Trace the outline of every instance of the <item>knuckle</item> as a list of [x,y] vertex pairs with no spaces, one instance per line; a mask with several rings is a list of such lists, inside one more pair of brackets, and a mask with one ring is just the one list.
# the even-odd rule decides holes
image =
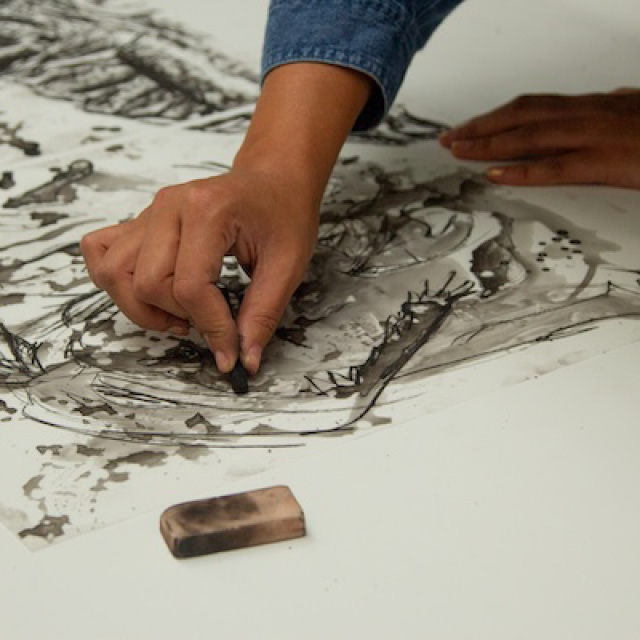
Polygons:
[[159,299],[161,294],[161,283],[154,278],[146,276],[135,275],[132,284],[134,296],[140,300],[149,303]]
[[193,279],[185,278],[175,278],[173,284],[173,296],[178,303],[180,305],[186,309],[191,309],[203,298],[203,288],[202,283]]
[[221,210],[230,203],[231,197],[227,189],[222,188],[214,183],[203,180],[189,183],[186,188],[185,197],[186,202],[193,210],[208,214]]
[[212,200],[212,195],[210,190],[204,188],[196,182],[194,182],[185,187],[184,199],[189,207],[196,210],[208,209],[210,207]]
[[189,217],[196,223],[208,226],[214,225],[222,228],[226,222],[235,218],[240,208],[237,203],[238,199],[237,194],[231,193],[228,189],[213,185],[201,184],[195,182],[188,185],[185,191],[183,198]]
[[522,94],[513,99],[507,106],[512,113],[519,115],[526,115],[546,109],[552,109],[558,105],[558,96],[543,94]]
[[83,236],[80,241],[80,249],[81,253],[85,256],[93,254],[99,243],[96,232],[92,232]]
[[520,113],[529,109],[531,105],[532,96],[528,95],[520,95],[515,98],[507,105],[510,110],[517,113]]
[[171,197],[173,192],[174,187],[166,186],[168,187],[163,187],[157,191],[153,199],[153,204],[158,206],[163,207]]

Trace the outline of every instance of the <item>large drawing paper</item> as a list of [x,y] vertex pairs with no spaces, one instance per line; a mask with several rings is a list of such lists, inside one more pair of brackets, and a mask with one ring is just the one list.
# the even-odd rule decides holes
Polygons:
[[[516,190],[494,187],[483,178],[479,168],[454,162],[433,140],[442,125],[397,108],[378,131],[351,140],[344,149],[325,194],[316,253],[246,396],[235,395],[198,334],[179,337],[144,331],[132,324],[89,280],[77,245],[83,233],[136,216],[162,186],[225,172],[241,142],[257,91],[256,75],[184,27],[169,24],[126,3],[32,3],[13,0],[0,9],[11,26],[0,56],[12,56],[0,86],[0,158],[8,175],[0,195],[0,466],[1,470],[0,519],[32,549],[96,528],[145,509],[167,504],[180,483],[201,481],[214,494],[239,475],[253,473],[309,449],[400,423],[640,338],[640,302],[637,200],[603,189]],[[240,304],[248,280],[233,259],[227,258],[220,283],[234,306]],[[46,56],[39,41],[44,35],[56,43]]]

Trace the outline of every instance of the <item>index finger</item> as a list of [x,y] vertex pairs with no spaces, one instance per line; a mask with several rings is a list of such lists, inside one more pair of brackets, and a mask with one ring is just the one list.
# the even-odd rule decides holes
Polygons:
[[[215,357],[219,370],[226,373],[234,367],[238,356],[238,340],[236,327],[228,303],[216,284],[219,278],[224,256],[233,243],[225,228],[214,224],[212,219],[203,219],[198,216],[183,216],[173,282],[173,294],[176,300],[188,314],[197,330],[202,334]],[[220,224],[224,226],[224,221],[220,219]]]

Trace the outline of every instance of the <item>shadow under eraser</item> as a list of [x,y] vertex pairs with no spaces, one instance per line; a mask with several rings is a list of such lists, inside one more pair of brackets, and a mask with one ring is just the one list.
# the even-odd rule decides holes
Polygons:
[[169,549],[176,558],[186,558],[302,537],[306,535],[305,521],[303,511],[289,488],[285,486],[276,486],[258,490],[178,504],[167,509],[160,517],[160,530]]

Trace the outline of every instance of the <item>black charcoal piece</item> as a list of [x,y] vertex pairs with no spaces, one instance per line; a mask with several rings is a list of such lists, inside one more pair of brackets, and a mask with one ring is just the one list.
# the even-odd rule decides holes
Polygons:
[[236,394],[245,394],[249,392],[248,374],[242,363],[238,360],[229,375],[229,379],[233,390]]

